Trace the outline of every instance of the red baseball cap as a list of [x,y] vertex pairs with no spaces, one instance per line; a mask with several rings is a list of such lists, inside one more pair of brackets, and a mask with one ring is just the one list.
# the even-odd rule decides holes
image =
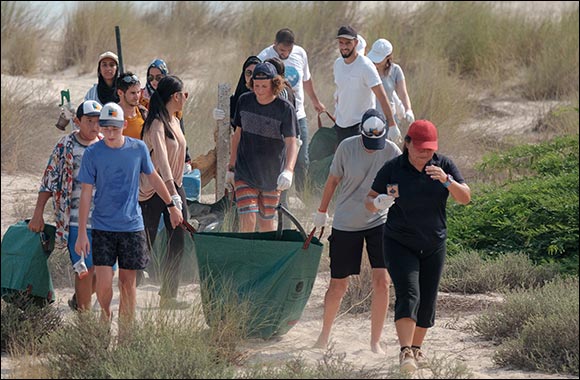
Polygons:
[[407,134],[410,138],[415,148],[419,149],[423,149],[438,150],[438,136],[437,129],[433,123],[427,120],[415,120],[410,126],[408,130]]

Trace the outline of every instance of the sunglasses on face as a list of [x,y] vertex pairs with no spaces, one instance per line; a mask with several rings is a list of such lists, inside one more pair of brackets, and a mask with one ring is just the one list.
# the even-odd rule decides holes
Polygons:
[[251,77],[253,74],[253,70],[248,69],[246,70],[245,71],[245,76]]
[[160,74],[154,76],[153,75],[149,75],[147,78],[149,82],[155,81],[154,80],[158,82],[165,77],[164,75]]
[[139,82],[139,80],[137,76],[133,74],[134,75],[126,76],[122,77],[121,80],[126,83],[129,84],[135,84]]

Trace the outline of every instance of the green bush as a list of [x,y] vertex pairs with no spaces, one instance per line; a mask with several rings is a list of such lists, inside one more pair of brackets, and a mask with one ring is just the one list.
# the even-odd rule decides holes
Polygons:
[[578,376],[579,350],[579,284],[577,276],[572,278],[557,279],[541,288],[513,291],[506,294],[505,302],[494,307],[474,321],[470,328],[485,338],[502,344],[493,358],[499,365],[512,365],[526,369],[569,373]]
[[441,291],[473,294],[502,291],[507,289],[530,288],[543,285],[554,278],[558,272],[557,264],[550,264],[535,266],[526,255],[511,253],[499,256],[491,260],[485,260],[484,255],[476,251],[463,251],[447,258],[440,286]]
[[502,179],[497,183],[489,183],[474,190],[471,204],[459,207],[451,202],[449,209],[448,228],[450,239],[450,252],[455,253],[460,249],[474,249],[496,254],[503,252],[521,252],[529,256],[535,263],[558,262],[564,271],[578,271],[578,156],[578,134],[559,138],[537,145],[526,145],[515,148],[503,154],[494,154],[484,160],[479,169],[490,176]]

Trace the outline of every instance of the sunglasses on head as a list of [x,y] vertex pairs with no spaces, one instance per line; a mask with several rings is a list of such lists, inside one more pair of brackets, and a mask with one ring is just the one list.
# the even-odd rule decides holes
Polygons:
[[122,77],[121,80],[126,83],[129,84],[135,84],[139,82],[139,81],[138,77],[134,74],[132,75],[127,75]]
[[153,81],[154,80],[158,81],[158,82],[165,77],[164,75],[160,74],[154,76],[153,75],[149,75],[147,78],[149,82]]

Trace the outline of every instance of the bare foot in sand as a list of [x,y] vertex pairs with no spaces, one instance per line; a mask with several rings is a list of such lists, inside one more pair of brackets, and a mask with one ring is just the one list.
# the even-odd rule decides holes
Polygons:
[[377,354],[384,355],[387,353],[383,350],[380,342],[376,342],[378,343],[371,343],[371,348],[372,352]]
[[321,333],[316,343],[314,344],[313,348],[317,348],[326,349],[328,345],[328,337],[323,337]]

